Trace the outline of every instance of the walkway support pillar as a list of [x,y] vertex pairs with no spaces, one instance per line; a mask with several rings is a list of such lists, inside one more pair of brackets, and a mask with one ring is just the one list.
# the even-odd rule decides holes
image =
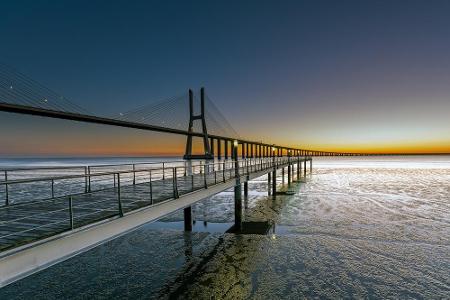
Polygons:
[[271,174],[269,171],[268,176],[268,185],[267,189],[268,191],[268,195],[272,194],[271,193]]
[[306,167],[307,169],[306,164],[307,161],[305,157],[304,164],[304,176],[306,179]]
[[242,193],[241,186],[239,169],[238,154],[238,142],[234,140],[233,149],[233,156],[235,167],[235,180],[234,193],[235,215],[235,227],[236,231],[238,231],[242,229]]
[[276,196],[276,169],[277,171],[275,160],[275,149],[273,148],[273,163],[272,180],[272,197],[275,198]]
[[192,210],[191,206],[187,206],[189,207],[184,208],[184,230],[187,231],[192,231]]
[[248,181],[249,179],[247,175],[246,181],[244,183],[244,197],[248,197]]

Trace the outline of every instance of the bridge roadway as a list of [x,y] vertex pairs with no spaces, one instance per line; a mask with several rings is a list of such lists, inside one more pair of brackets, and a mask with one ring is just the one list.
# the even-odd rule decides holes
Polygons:
[[[152,169],[70,176],[52,178],[52,182],[56,180],[68,180],[88,182],[98,177],[113,177],[110,183],[113,187],[106,187],[96,190],[37,201],[27,201],[0,207],[0,287],[77,254],[134,229],[139,226],[158,219],[177,210],[187,207],[205,198],[235,186],[236,182],[234,160],[197,166],[188,165],[165,168],[164,175],[153,179],[151,173],[157,173],[158,169]],[[298,157],[275,157],[239,160],[239,176],[242,183],[272,172],[276,169],[285,169],[289,164],[293,173],[295,163],[306,175],[306,162],[312,158]],[[8,181],[8,185],[33,183],[50,180],[47,178]],[[149,174],[148,180],[142,180],[144,174]]]
[[[171,128],[164,127],[143,123],[127,121],[123,120],[69,112],[9,103],[0,101],[0,111],[5,112],[28,115],[90,123],[144,130],[166,133],[188,136],[203,137],[203,133],[193,132]],[[271,157],[273,151],[278,156],[283,156],[290,152],[295,156],[355,156],[378,155],[380,154],[370,154],[339,152],[321,151],[306,149],[302,149],[289,147],[267,143],[252,141],[240,138],[208,134],[210,141],[212,151],[214,154],[214,144],[216,144],[217,156],[220,159],[222,155],[227,159],[230,150],[231,152],[233,142],[237,140],[241,148],[242,158],[249,157]]]

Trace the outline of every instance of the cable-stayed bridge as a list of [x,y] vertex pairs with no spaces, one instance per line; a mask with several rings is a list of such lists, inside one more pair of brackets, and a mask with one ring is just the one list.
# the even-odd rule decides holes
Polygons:
[[[32,79],[10,67],[0,64],[0,111],[84,122],[131,128],[182,135],[193,137],[208,138],[205,148],[209,148],[209,152],[205,149],[203,154],[196,157],[201,158],[210,158],[215,155],[219,158],[230,156],[232,142],[237,141],[240,146],[241,157],[271,156],[274,150],[279,157],[291,150],[293,156],[324,156],[365,155],[356,153],[332,152],[289,147],[275,144],[268,142],[253,141],[240,137],[213,102],[205,93],[203,88],[199,93],[193,93],[190,89],[188,93],[168,98],[125,112],[119,112],[113,116],[103,116],[94,114],[74,103],[63,96],[40,84]],[[198,103],[205,109],[197,114],[195,112]],[[193,122],[192,127],[188,126],[193,116],[200,122]],[[186,155],[190,155],[187,150]],[[203,122],[206,126],[202,127]]]
[[[183,161],[153,162],[116,165],[99,165],[64,167],[46,167],[27,169],[0,169],[0,287],[122,234],[148,222],[156,220],[179,209],[183,209],[185,230],[192,231],[192,216],[191,205],[207,197],[234,187],[235,203],[235,223],[230,232],[247,232],[246,224],[242,219],[242,186],[245,198],[248,191],[248,180],[267,175],[267,192],[273,196],[289,192],[288,188],[295,182],[305,182],[312,171],[312,156],[360,155],[360,154],[328,152],[297,148],[253,141],[240,137],[223,115],[206,94],[203,88],[197,94],[190,90],[184,94],[110,116],[94,114],[10,67],[0,65],[0,111],[14,113],[100,124],[182,135],[186,137],[186,149]],[[201,154],[193,154],[193,138],[201,138],[203,147]]]

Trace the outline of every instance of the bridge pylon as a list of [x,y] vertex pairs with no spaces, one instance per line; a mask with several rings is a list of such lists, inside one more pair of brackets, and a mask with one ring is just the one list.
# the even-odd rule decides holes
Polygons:
[[[200,91],[201,101],[201,110],[199,115],[194,115],[193,98],[193,91],[189,88],[189,110],[190,114],[188,131],[186,147],[185,154],[183,158],[186,159],[215,159],[211,151],[207,130],[205,116],[205,97],[204,88],[202,87]],[[193,128],[193,124],[195,120],[200,120],[202,124],[202,136],[204,148],[204,154],[192,154],[192,139],[194,130]]]

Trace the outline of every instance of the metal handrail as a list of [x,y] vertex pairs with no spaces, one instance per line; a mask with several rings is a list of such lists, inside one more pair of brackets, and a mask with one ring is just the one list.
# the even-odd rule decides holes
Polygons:
[[[174,176],[179,177],[177,170],[183,170],[181,177],[187,177],[187,169],[191,169],[191,175],[195,174],[195,169],[199,168],[197,174],[203,174],[204,180],[204,187],[208,188],[208,183],[206,179],[207,174],[214,174],[214,184],[218,183],[217,176],[217,172],[223,173],[223,178],[218,180],[225,182],[226,171],[230,170],[230,178],[236,161],[240,169],[237,174],[248,175],[257,170],[257,166],[263,164],[276,165],[288,163],[289,159],[286,157],[268,157],[264,158],[252,158],[233,160],[222,161],[186,166],[188,165],[166,167],[158,168],[152,168],[133,170],[113,171],[100,173],[71,175],[23,179],[4,181],[0,182],[0,186],[5,186],[5,204],[0,206],[0,208],[39,202],[43,202],[55,199],[85,194],[93,192],[98,192],[109,189],[112,182],[114,188],[119,187],[121,174],[129,174],[133,178],[124,177],[127,184],[121,184],[127,186],[135,185],[137,180],[141,181],[143,177],[145,182],[152,182],[152,178],[147,179],[146,173],[154,173],[154,179],[161,180],[161,174],[163,182],[166,178],[166,173],[170,170],[168,178],[174,180]],[[51,183],[51,189],[47,186],[42,189],[42,194],[46,195],[50,192],[51,197],[41,197],[33,196],[33,190],[28,190],[22,192],[30,198],[35,197],[35,199],[31,199],[26,200],[22,198],[21,202],[10,204],[9,190],[8,187],[19,184],[39,183],[40,182],[47,182]],[[65,187],[68,192],[64,190],[55,197],[54,187],[59,184],[56,181],[69,180],[71,179],[84,179],[84,188],[82,182],[77,182],[59,183]],[[100,178],[113,175],[113,178],[96,180],[95,178]],[[95,189],[90,189],[92,185]],[[136,173],[144,175],[136,175]],[[78,192],[72,190],[78,190]]]
[[[273,168],[283,167],[292,161],[285,157],[269,157],[265,158],[251,158],[207,163],[193,166],[177,166],[169,167],[165,170],[171,170],[171,176],[162,181],[161,174],[154,176],[154,171],[159,172],[163,168],[151,168],[143,170],[107,172],[94,174],[66,176],[62,177],[32,180],[31,179],[6,182],[3,185],[43,181],[78,178],[82,179],[87,177],[114,176],[114,183],[110,177],[107,182],[101,181],[101,186],[106,185],[114,197],[82,198],[76,199],[82,194],[101,193],[102,189],[76,194],[69,194],[50,199],[45,199],[37,201],[31,201],[9,205],[1,206],[0,209],[13,209],[17,206],[26,205],[33,205],[48,202],[43,206],[47,208],[31,215],[19,214],[15,217],[0,221],[2,225],[10,225],[28,218],[47,216],[48,222],[44,224],[23,228],[18,231],[14,231],[0,235],[0,239],[9,240],[16,235],[18,243],[9,247],[16,247],[22,243],[28,243],[29,241],[20,241],[20,235],[25,232],[30,232],[44,228],[59,227],[49,236],[57,234],[58,230],[69,231],[84,225],[94,223],[105,218],[116,217],[122,217],[128,212],[143,206],[149,206],[166,201],[173,201],[181,196],[194,192],[199,189],[206,189],[210,186],[227,182],[241,176],[247,176],[252,173]],[[126,187],[136,185],[128,183],[135,183],[137,178],[140,184],[148,184],[148,192],[143,194],[138,199],[128,198]],[[173,190],[166,193],[154,195],[153,184],[157,184],[165,186],[171,186]],[[187,174],[184,169],[191,168],[200,168],[196,174],[194,169]],[[71,192],[73,184],[78,185],[78,182],[67,184]],[[84,207],[89,208],[91,212],[79,211]],[[144,175],[134,176],[125,176],[140,173]],[[180,184],[178,180],[183,180],[185,184]],[[62,200],[52,204],[55,199]],[[148,201],[142,205],[142,201]]]
[[[115,174],[134,173],[141,172],[145,172],[151,170],[153,171],[158,170],[163,171],[168,169],[179,168],[191,168],[186,166],[168,166],[170,167],[151,168],[134,170],[114,171],[98,173],[83,174],[75,175],[66,175],[47,177],[31,178],[10,180],[4,181],[0,181],[0,185],[8,185],[22,183],[38,182],[54,180],[59,180],[81,178],[94,177],[99,176],[103,176]],[[213,162],[215,163],[201,164],[190,167],[198,167],[196,166],[202,167],[214,165],[222,165],[224,162]],[[246,159],[239,159],[238,162],[255,160],[257,158],[248,158]],[[228,160],[229,163],[234,163],[236,160]],[[265,159],[270,160],[270,157]],[[163,162],[166,163],[173,163],[171,162]],[[116,166],[115,164],[110,166]]]

